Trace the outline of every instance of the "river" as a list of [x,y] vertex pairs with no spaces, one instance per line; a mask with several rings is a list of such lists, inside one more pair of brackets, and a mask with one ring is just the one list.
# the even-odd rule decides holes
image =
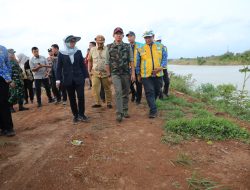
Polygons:
[[[175,73],[176,74],[181,75],[185,75],[192,74],[192,78],[196,80],[195,85],[196,86],[201,85],[199,84],[210,83],[215,85],[224,84],[231,84],[235,85],[238,89],[241,89],[242,87],[243,82],[244,74],[239,72],[239,68],[240,69],[244,68],[241,66],[207,66],[187,65],[168,65],[168,70]],[[246,91],[247,89],[249,93],[250,91],[250,78],[247,82],[246,87]]]

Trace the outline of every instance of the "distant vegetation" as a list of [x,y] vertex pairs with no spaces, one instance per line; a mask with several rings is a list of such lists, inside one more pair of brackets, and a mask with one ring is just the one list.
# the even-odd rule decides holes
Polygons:
[[218,56],[201,57],[193,58],[184,58],[182,57],[179,59],[170,60],[169,63],[170,64],[189,65],[241,65],[248,64],[250,61],[250,50],[240,53],[226,52],[225,54]]

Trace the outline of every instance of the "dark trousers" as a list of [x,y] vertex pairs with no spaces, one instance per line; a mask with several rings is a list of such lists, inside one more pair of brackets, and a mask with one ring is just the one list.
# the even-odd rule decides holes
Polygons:
[[[73,112],[74,117],[83,116],[84,116],[85,112],[85,105],[84,88],[84,84],[80,85],[76,85],[74,81],[73,81],[71,85],[67,86],[65,86],[67,91],[70,103],[72,114]],[[76,95],[77,94],[78,104],[77,106]]]
[[105,101],[105,93],[104,88],[102,82],[101,83],[101,88],[100,93],[100,97],[102,101]]
[[169,91],[170,80],[167,69],[164,69],[163,72],[164,73],[163,78],[164,84],[163,93],[166,95],[168,95]]
[[61,101],[61,94],[60,89],[57,88],[56,83],[56,79],[52,77],[50,77],[50,83],[52,91],[53,94],[57,101]]
[[150,108],[150,114],[154,114],[157,113],[156,100],[157,97],[159,96],[162,85],[162,77],[149,77],[147,78],[142,78],[142,82],[144,87],[145,94],[149,108]]
[[60,88],[63,99],[63,101],[67,101],[67,92],[65,86],[64,87],[63,83],[61,83]]
[[30,101],[33,101],[34,97],[33,86],[33,81],[26,79],[24,79],[24,98],[26,101],[27,102],[28,102],[28,98],[30,98]]
[[[137,74],[136,76],[136,81],[134,82],[131,82],[130,91],[131,89],[132,96],[135,96],[137,104],[138,103],[142,102],[141,101],[142,95],[142,83],[138,81]],[[134,84],[135,82],[136,87],[136,88],[135,90]]]
[[44,87],[46,91],[47,96],[49,100],[53,100],[52,99],[50,88],[49,79],[47,78],[43,79],[35,79],[35,85],[36,93],[37,101],[40,105],[41,101],[41,85],[43,84]]
[[6,83],[4,79],[0,75],[0,129],[3,131],[12,131],[13,129],[13,125],[12,118],[9,106],[10,106],[8,101],[9,93],[9,84]]

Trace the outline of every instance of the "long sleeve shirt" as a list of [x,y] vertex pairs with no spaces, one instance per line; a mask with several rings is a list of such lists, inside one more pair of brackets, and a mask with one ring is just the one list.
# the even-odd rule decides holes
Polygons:
[[6,80],[12,81],[11,77],[12,73],[12,68],[8,58],[8,53],[6,48],[5,47],[0,45],[0,76]]

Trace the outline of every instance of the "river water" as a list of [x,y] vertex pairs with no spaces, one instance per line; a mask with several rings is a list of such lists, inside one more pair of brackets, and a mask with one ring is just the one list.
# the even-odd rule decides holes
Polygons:
[[[242,89],[244,74],[239,72],[239,68],[240,69],[244,68],[241,66],[207,66],[187,65],[168,65],[168,70],[175,73],[176,74],[181,75],[185,75],[192,74],[192,78],[196,80],[195,85],[196,86],[197,86],[204,83],[210,83],[215,85],[224,84],[231,84],[235,85],[238,89]],[[247,82],[246,87],[246,91],[247,89],[249,93],[250,91],[250,78]]]

